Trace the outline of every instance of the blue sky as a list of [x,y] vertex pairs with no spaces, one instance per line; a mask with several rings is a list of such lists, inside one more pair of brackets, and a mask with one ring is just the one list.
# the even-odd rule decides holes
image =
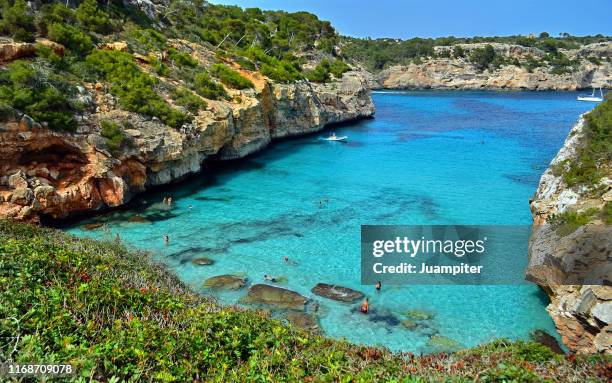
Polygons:
[[555,36],[562,32],[567,32],[573,35],[593,35],[597,34],[612,35],[612,0],[418,0],[211,0],[212,3],[238,5],[242,7],[258,7],[264,9],[280,9],[290,11],[304,10],[317,14],[321,19],[330,20],[341,34],[359,37],[435,37],[453,35],[458,37],[479,35],[484,36],[538,33],[546,31]]

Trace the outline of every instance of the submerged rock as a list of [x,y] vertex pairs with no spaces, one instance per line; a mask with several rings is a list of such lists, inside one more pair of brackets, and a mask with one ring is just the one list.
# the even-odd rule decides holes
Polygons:
[[318,320],[315,314],[295,311],[289,311],[285,316],[288,321],[294,326],[310,331],[315,332],[319,332],[319,327]]
[[455,352],[465,347],[455,340],[444,336],[438,335],[434,335],[428,340],[427,345],[433,352]]
[[308,299],[296,292],[286,289],[264,284],[256,284],[251,287],[247,295],[243,298],[243,302],[253,304],[261,304],[273,306],[276,308],[283,309],[304,310],[304,307]]
[[206,257],[200,257],[192,260],[192,264],[196,265],[201,266],[211,265],[214,264],[214,260],[211,259]]
[[323,283],[318,283],[315,287],[310,290],[315,294],[329,299],[345,302],[353,302],[356,300],[363,298],[364,294],[358,291],[345,287],[334,285],[327,284]]
[[88,231],[97,229],[103,226],[105,224],[103,223],[97,222],[99,223],[95,223],[85,224],[81,226],[83,229]]
[[236,290],[241,288],[246,285],[247,280],[238,276],[232,275],[219,275],[206,279],[204,283],[204,287],[212,289],[232,290]]
[[412,309],[414,310],[409,310],[403,314],[407,317],[407,319],[414,321],[419,321],[430,320],[434,318],[435,314],[429,311],[425,310],[417,309]]
[[131,223],[150,223],[150,221],[146,218],[142,216],[138,215],[128,218],[130,219],[126,220]]

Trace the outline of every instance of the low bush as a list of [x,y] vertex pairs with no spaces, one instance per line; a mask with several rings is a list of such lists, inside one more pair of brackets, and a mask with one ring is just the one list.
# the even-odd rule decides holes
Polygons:
[[612,162],[612,99],[607,99],[595,107],[586,117],[585,125],[583,129],[584,138],[581,144],[577,149],[576,156],[563,164],[564,168],[563,175],[564,182],[571,187],[579,185],[584,185],[591,187],[597,184],[606,173]]
[[170,107],[167,102],[157,94],[154,88],[157,80],[140,70],[129,53],[117,51],[95,50],[85,59],[91,71],[98,74],[111,83],[111,92],[118,97],[120,106],[126,110],[151,116],[157,117],[169,126],[178,127],[190,120],[186,115]]
[[76,16],[79,22],[88,30],[94,32],[105,34],[110,32],[111,26],[109,15],[98,7],[98,0],[85,0],[76,8]]
[[310,81],[322,83],[327,82],[331,79],[330,74],[332,74],[336,78],[341,78],[344,73],[350,70],[350,66],[341,60],[336,59],[331,62],[327,59],[323,59],[314,69],[306,72],[305,74],[306,78]]
[[106,138],[108,147],[112,154],[116,155],[121,147],[125,139],[125,136],[122,128],[115,122],[106,120],[102,120],[100,123],[100,133],[102,137]]
[[224,89],[222,85],[212,80],[207,73],[201,72],[196,74],[194,80],[194,88],[196,92],[205,98],[216,100],[221,99],[227,97],[227,94]]
[[497,55],[492,45],[488,44],[481,48],[476,48],[471,51],[469,58],[471,62],[475,65],[477,69],[482,70],[480,71],[487,69],[494,61]]
[[67,24],[57,23],[53,23],[48,26],[48,36],[50,40],[57,42],[63,45],[68,49],[75,53],[76,55],[83,56],[87,55],[94,47],[90,36],[84,33],[78,28]]
[[194,68],[198,65],[198,61],[190,56],[190,55],[184,52],[179,51],[174,48],[170,48],[167,52],[167,57],[174,65],[183,66]]
[[25,0],[2,0],[0,3],[0,10],[2,15],[0,19],[0,33],[6,34],[18,41],[30,42],[34,41],[34,34],[35,30],[34,17],[31,15]]
[[569,211],[569,210],[562,213],[552,215],[546,220],[557,232],[561,236],[565,236],[570,234],[577,230],[580,226],[587,225],[599,211],[596,209],[589,209],[583,212]]
[[254,84],[249,80],[245,78],[238,72],[223,64],[215,64],[210,67],[211,73],[222,81],[226,85],[231,88],[238,89],[253,88]]
[[552,356],[542,346],[527,342],[498,341],[452,354],[415,355],[411,354],[394,354],[384,349],[356,345],[323,337],[287,326],[256,312],[220,306],[210,299],[194,293],[161,267],[152,262],[149,254],[129,251],[115,240],[99,241],[76,238],[61,232],[9,221],[0,222],[0,361],[53,363],[68,362],[76,369],[71,381],[248,381],[371,382],[375,381],[420,382],[432,381],[463,382],[478,380],[490,382],[535,381],[604,382],[606,361],[605,356],[573,357]]
[[26,61],[19,60],[14,62],[0,72],[0,104],[6,104],[27,114],[39,123],[47,123],[50,128],[56,130],[74,131],[76,127],[76,121],[74,117],[77,107],[70,102],[69,95],[74,93],[74,87],[56,75],[50,74],[42,70],[34,64]]
[[172,92],[172,96],[176,104],[183,107],[191,113],[196,114],[200,110],[206,108],[207,104],[199,97],[193,94],[190,90],[181,87],[173,90]]

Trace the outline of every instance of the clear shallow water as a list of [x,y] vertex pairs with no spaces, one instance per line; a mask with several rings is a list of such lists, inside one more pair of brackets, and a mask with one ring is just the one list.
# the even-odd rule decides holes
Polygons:
[[[575,101],[576,93],[530,92],[454,92],[422,91],[374,93],[377,118],[335,128],[336,134],[350,136],[348,143],[323,142],[315,135],[276,144],[269,150],[162,191],[144,195],[133,203],[130,210],[118,211],[81,223],[106,222],[108,228],[87,231],[78,225],[67,229],[74,234],[100,238],[120,235],[122,240],[138,248],[149,249],[187,284],[207,294],[201,283],[208,277],[223,274],[242,274],[252,283],[262,283],[264,273],[287,279],[282,285],[312,298],[311,288],[318,282],[333,283],[363,291],[369,296],[371,307],[389,318],[403,319],[403,311],[422,308],[436,314],[428,326],[468,347],[499,337],[527,338],[531,330],[540,328],[554,334],[554,325],[545,310],[546,299],[535,286],[383,286],[383,293],[375,293],[372,286],[360,286],[360,224],[532,224],[527,200],[535,191],[539,177],[560,146],[579,115],[593,106]],[[383,345],[395,350],[426,352],[429,331],[410,331],[395,323],[370,321],[376,316],[355,314],[352,306],[317,297],[321,305],[319,320],[325,334],[359,343]],[[159,212],[156,207],[165,195],[172,195],[175,204],[172,212]],[[236,303],[245,291],[217,294],[222,303]],[[191,260],[202,255],[216,260],[213,266],[193,266]],[[126,222],[138,212],[150,219],[148,223]],[[285,265],[281,257],[289,256],[297,265]],[[163,245],[163,234],[170,235],[170,245]]]

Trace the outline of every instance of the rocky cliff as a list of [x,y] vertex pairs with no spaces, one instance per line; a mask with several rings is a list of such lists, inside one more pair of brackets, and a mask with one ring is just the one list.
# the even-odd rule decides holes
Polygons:
[[[429,58],[418,64],[412,63],[407,66],[398,65],[386,69],[375,75],[374,88],[403,89],[503,89],[546,90],[574,90],[595,87],[612,88],[612,43],[606,42],[587,45],[575,50],[560,50],[569,60],[575,60],[577,66],[563,73],[555,72],[550,64],[545,61],[546,53],[540,49],[500,43],[482,44],[459,44],[465,53],[465,57],[453,57],[452,52],[453,47],[447,46],[436,47],[437,58]],[[480,70],[467,58],[472,50],[486,46],[491,45],[499,57],[503,57],[506,62],[495,68]],[[528,63],[539,62],[541,66],[530,68]]]
[[[59,218],[77,213],[125,204],[135,194],[155,185],[161,185],[176,181],[190,174],[200,172],[205,159],[223,160],[241,158],[264,148],[275,139],[315,132],[323,129],[326,125],[371,116],[375,111],[365,79],[359,71],[346,72],[341,79],[329,83],[315,84],[304,81],[287,84],[275,83],[257,72],[241,70],[242,75],[253,81],[255,88],[243,90],[227,89],[232,99],[220,101],[207,100],[207,107],[199,111],[192,122],[179,129],[171,128],[157,119],[120,109],[116,100],[105,83],[85,84],[79,88],[81,104],[86,105],[85,113],[78,116],[78,127],[75,134],[51,130],[15,109],[2,112],[0,128],[0,218],[10,217],[36,221],[42,215]],[[114,150],[100,132],[100,121],[117,121],[125,128],[123,142],[119,148]],[[29,54],[20,46],[6,51],[20,52],[11,56],[22,57]],[[193,56],[199,59],[208,52],[195,51]]]
[[529,264],[527,270],[527,278],[541,286],[549,295],[551,302],[547,308],[565,344],[573,351],[581,353],[603,352],[612,354],[612,227],[604,221],[600,212],[612,203],[612,174],[609,167],[603,166],[607,173],[597,185],[568,187],[562,174],[567,171],[566,164],[576,156],[585,139],[586,122],[583,115],[570,133],[563,146],[541,178],[538,189],[530,204],[534,220],[534,224],[529,246]]

